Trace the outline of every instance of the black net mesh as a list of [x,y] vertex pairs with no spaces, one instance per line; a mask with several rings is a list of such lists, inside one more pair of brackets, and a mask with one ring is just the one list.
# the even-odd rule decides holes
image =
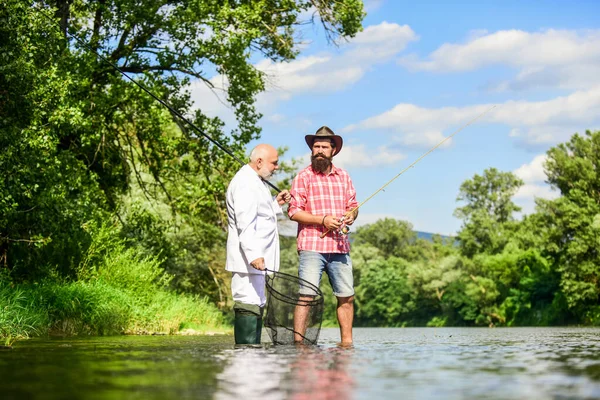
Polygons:
[[324,300],[322,293],[318,287],[298,277],[284,273],[270,271],[266,277],[267,301],[266,315],[264,319],[264,325],[274,344],[287,345],[299,342],[306,344],[316,345],[318,340],[322,321]]

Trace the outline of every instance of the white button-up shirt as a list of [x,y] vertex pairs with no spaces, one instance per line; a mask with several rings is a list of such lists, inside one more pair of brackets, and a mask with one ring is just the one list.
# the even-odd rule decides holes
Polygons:
[[236,174],[228,186],[226,198],[228,217],[228,232],[226,270],[239,273],[265,274],[251,266],[250,262],[262,256],[265,260],[265,268],[278,271],[280,258],[279,237],[277,226],[277,215],[283,212],[275,198],[271,194],[269,189],[256,172],[248,165],[244,165]]

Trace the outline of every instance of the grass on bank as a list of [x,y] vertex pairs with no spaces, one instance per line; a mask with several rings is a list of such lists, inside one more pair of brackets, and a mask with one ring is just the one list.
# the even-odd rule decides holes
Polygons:
[[93,241],[78,271],[77,280],[68,282],[64,281],[48,280],[32,284],[13,284],[7,279],[0,279],[0,342],[7,346],[18,340],[34,336],[55,335],[101,335],[163,333],[173,334],[183,329],[193,329],[200,332],[226,332],[231,329],[225,323],[222,313],[205,298],[171,292],[168,288],[170,277],[161,269],[159,260],[155,257],[145,257],[138,249],[126,245],[111,226],[91,226]]

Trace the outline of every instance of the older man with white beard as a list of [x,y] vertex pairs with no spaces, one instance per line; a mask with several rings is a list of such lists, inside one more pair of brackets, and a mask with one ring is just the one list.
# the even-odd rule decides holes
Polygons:
[[280,254],[277,224],[277,215],[282,213],[281,205],[290,200],[290,194],[286,189],[273,198],[264,180],[269,178],[278,168],[278,154],[275,148],[267,144],[259,144],[250,153],[250,162],[238,171],[228,186],[226,197],[228,217],[228,232],[226,270],[232,273],[231,287],[235,311],[234,334],[236,344],[260,344],[261,336],[263,308],[266,302],[265,287],[265,269],[278,271]]

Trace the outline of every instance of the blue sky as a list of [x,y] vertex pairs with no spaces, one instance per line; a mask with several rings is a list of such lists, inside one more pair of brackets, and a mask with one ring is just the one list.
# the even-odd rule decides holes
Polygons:
[[[319,27],[308,27],[298,34],[303,50],[295,61],[277,64],[258,58],[254,64],[268,75],[268,91],[258,97],[257,107],[263,113],[261,142],[288,147],[284,160],[292,157],[307,160],[308,150],[303,138],[325,124],[344,137],[344,147],[333,163],[350,171],[360,203],[432,147],[490,107],[497,106],[425,158],[361,207],[358,224],[371,223],[384,216],[410,221],[416,230],[455,235],[462,222],[452,216],[461,183],[490,167],[515,173],[527,183],[513,198],[526,214],[534,210],[534,197],[552,198],[558,195],[544,183],[543,163],[545,152],[552,146],[565,141],[574,133],[600,129],[600,1],[512,1],[414,2],[382,0],[365,2],[367,13],[363,31],[352,40],[337,47],[329,45]],[[229,125],[233,123],[231,112],[201,82],[192,84],[192,96],[206,113],[221,116]],[[223,83],[221,77],[212,77],[217,86]]]

